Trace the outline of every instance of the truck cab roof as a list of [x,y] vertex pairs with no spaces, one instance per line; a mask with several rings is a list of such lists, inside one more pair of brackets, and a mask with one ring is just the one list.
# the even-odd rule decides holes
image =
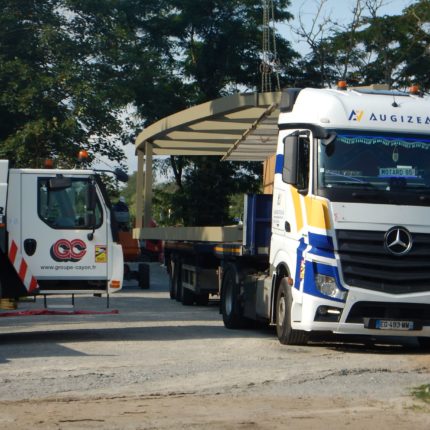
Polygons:
[[279,124],[294,123],[307,123],[319,125],[325,128],[334,129],[351,129],[370,130],[390,132],[411,132],[419,134],[426,134],[430,132],[430,98],[397,91],[377,90],[354,88],[345,90],[331,89],[317,89],[307,88],[300,90],[296,89],[286,90],[288,96],[283,99],[288,101],[281,106],[281,113],[279,117]]

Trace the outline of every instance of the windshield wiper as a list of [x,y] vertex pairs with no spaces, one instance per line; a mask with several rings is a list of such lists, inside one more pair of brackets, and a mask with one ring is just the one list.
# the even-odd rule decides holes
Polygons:
[[330,184],[333,186],[341,185],[342,186],[351,186],[355,188],[358,187],[368,188],[371,189],[377,189],[377,187],[375,187],[375,185],[370,182],[362,181],[358,181],[358,180],[353,182],[351,181],[341,181],[331,182]]
[[419,195],[417,196],[420,201],[426,201],[430,200],[430,187],[423,185],[412,188],[408,188],[407,191],[410,192],[414,192],[412,193]]
[[381,193],[376,190],[372,190],[369,192],[365,192],[361,191],[357,192],[355,191],[351,193],[352,197],[357,198],[367,198],[380,197],[381,195]]

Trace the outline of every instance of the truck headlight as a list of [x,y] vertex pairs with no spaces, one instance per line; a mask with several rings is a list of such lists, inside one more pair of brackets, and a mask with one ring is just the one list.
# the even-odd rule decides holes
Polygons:
[[317,290],[322,294],[336,299],[345,300],[347,292],[339,289],[337,285],[334,277],[320,274],[315,274],[315,282]]

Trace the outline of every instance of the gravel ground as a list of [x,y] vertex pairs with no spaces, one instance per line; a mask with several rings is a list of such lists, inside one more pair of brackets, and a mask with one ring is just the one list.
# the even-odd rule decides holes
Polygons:
[[[348,339],[344,338],[316,339],[307,347],[284,346],[279,343],[272,329],[234,331],[225,329],[215,300],[207,307],[186,307],[169,299],[167,278],[163,268],[154,262],[151,266],[151,290],[141,290],[131,283],[121,292],[111,297],[111,309],[117,309],[119,314],[14,317],[0,318],[0,425],[2,429],[39,428],[71,429],[90,428],[141,429],[194,428],[223,429],[244,428],[261,429],[293,428],[302,429],[321,427],[362,429],[373,425],[383,429],[430,429],[430,406],[411,397],[411,389],[430,382],[430,355],[419,349],[414,339],[398,339],[391,343],[372,344],[364,339]],[[106,310],[106,300],[87,296],[76,300],[76,309]],[[19,309],[42,309],[43,300],[32,303],[22,303]],[[54,307],[66,303],[66,298],[51,298],[48,303]]]

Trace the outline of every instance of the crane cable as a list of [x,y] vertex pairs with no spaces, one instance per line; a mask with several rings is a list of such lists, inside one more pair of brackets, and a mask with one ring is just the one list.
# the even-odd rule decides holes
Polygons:
[[276,90],[280,92],[279,62],[276,45],[275,23],[274,16],[274,4],[273,0],[263,0],[263,36],[262,59],[260,70],[262,81],[261,88],[262,92],[272,92],[272,72],[275,72],[276,86]]

